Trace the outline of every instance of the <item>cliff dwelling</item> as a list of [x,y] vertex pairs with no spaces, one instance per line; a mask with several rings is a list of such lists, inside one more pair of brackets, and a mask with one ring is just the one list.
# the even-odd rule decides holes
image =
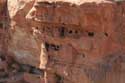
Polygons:
[[0,0],[0,83],[125,83],[125,0]]

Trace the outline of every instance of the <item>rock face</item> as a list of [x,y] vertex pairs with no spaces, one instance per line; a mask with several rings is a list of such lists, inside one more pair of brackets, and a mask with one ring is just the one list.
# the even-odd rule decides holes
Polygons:
[[113,0],[88,0],[90,1],[84,0],[50,0],[1,0],[0,3],[0,53],[1,51],[0,60],[0,82],[3,83],[64,83],[124,83],[125,81],[125,37],[125,1],[116,2]]
[[[8,47],[5,46],[6,41],[5,40],[6,38],[5,36],[6,35],[6,31],[8,31],[6,29],[7,28],[7,19],[8,17],[7,17],[7,12],[6,12],[6,1],[5,0],[2,0],[0,1],[0,52],[3,52],[3,50]],[[5,46],[5,47],[4,46]]]

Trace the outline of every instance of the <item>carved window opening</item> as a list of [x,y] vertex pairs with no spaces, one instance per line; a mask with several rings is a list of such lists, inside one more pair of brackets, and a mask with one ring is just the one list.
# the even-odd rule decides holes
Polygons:
[[55,46],[55,51],[59,51],[60,50],[60,46],[56,45],[58,46]]
[[60,27],[59,30],[59,34],[60,32],[59,36],[61,37],[65,37],[65,28],[64,27]]
[[56,46],[54,44],[50,44],[50,48],[54,50],[55,50]]
[[103,34],[107,37],[108,37],[108,33],[106,32]]
[[71,30],[70,29],[69,34],[72,34],[74,32]]
[[67,27],[69,26],[52,26],[54,25],[48,26],[46,25],[42,27],[41,32],[47,35],[48,36],[54,37],[58,38],[56,37],[63,38],[74,38],[76,39],[80,38],[83,31],[82,29],[72,28]]
[[49,51],[49,47],[50,45],[46,42],[45,41],[45,46],[47,51]]
[[82,31],[81,29],[72,29],[74,28],[67,30],[67,36],[73,38],[75,38],[76,39],[81,37]]
[[59,51],[61,47],[59,46],[61,45],[50,44],[46,42],[45,41],[45,46],[47,51],[51,51],[49,50],[55,51]]
[[60,46],[52,44],[50,45],[51,49],[52,49],[56,51],[59,51],[60,47]]
[[95,33],[93,32],[88,32],[88,36],[90,37],[94,37]]

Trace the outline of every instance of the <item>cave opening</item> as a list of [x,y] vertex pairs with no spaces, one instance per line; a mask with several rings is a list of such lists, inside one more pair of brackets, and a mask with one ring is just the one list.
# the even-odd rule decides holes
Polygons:
[[88,36],[90,37],[94,37],[95,33],[94,35],[94,32],[88,32]]
[[59,33],[60,37],[65,37],[65,28],[64,27],[60,27],[59,29],[60,35]]

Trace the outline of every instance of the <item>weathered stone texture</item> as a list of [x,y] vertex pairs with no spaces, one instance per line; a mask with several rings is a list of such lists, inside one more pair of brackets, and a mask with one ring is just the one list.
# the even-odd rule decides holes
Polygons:
[[[6,61],[1,61],[8,65],[4,65],[5,72],[12,72],[10,73],[5,73],[11,78],[3,79],[2,78],[2,82],[13,83],[124,83],[125,73],[125,28],[124,30],[125,22],[125,1],[116,2],[113,0],[88,0],[90,1],[84,0],[63,0],[65,1],[59,0],[7,0],[8,6],[7,4],[8,11],[5,15],[9,14],[8,18],[6,22],[10,19],[9,22],[10,25],[7,28],[7,37],[4,36],[0,42],[4,42],[7,41],[7,43],[0,43],[0,46],[7,47],[2,51],[6,51],[5,55],[9,58],[4,57]],[[4,5],[0,5],[0,12],[1,12],[4,7],[1,7]],[[0,22],[5,20],[1,17]],[[2,16],[3,13],[0,13],[0,16]],[[0,52],[2,48],[4,48],[0,47]]]
[[[5,0],[1,0],[0,3],[0,52],[3,52],[4,47],[5,43],[4,45],[5,41],[6,37],[5,39],[6,31],[5,33],[7,19],[5,18],[7,18],[6,15],[7,12],[3,10],[6,10],[6,4]],[[7,48],[6,46],[5,48]]]

